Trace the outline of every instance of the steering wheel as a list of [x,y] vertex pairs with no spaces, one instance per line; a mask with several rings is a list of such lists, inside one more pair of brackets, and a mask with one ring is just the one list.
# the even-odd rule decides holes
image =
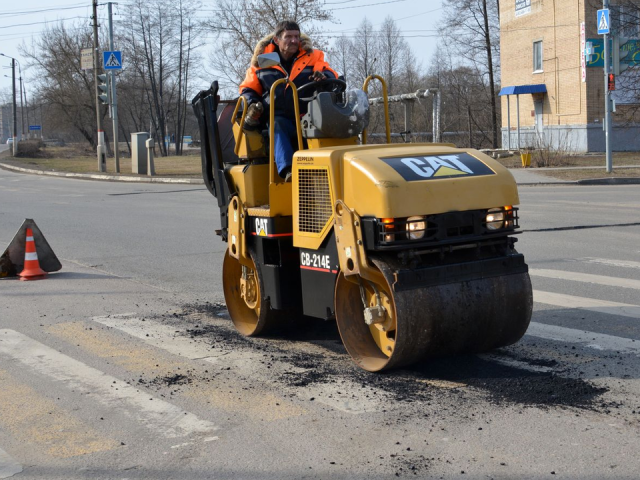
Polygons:
[[[314,97],[315,93],[321,91],[325,91],[326,86],[332,86],[331,90],[339,94],[346,90],[346,82],[340,79],[327,77],[319,81],[312,81],[298,88],[299,100],[307,102],[311,101]],[[311,89],[311,87],[315,87],[312,95],[307,97],[300,97],[300,92],[306,89]]]

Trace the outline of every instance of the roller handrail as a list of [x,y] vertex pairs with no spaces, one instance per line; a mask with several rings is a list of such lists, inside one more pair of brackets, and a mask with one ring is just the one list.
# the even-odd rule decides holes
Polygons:
[[[386,83],[382,77],[378,75],[369,75],[366,79],[362,88],[364,92],[368,94],[368,88],[369,82],[373,79],[379,80],[382,85],[383,93],[384,105],[385,123],[387,142],[389,145],[391,142],[391,134],[389,116],[388,98],[387,87]],[[362,133],[362,143],[365,144],[367,143],[367,132],[365,128]]]
[[232,124],[235,120],[240,104],[243,104],[242,117],[241,115],[239,135],[235,145],[234,152],[237,157],[241,144],[241,142],[244,132],[243,130],[246,117],[246,113],[248,108],[247,100],[244,96],[240,96],[237,101],[236,106],[232,115],[231,120]]
[[300,113],[299,108],[297,88],[293,82],[287,78],[281,78],[274,82],[270,90],[270,114],[269,125],[270,149],[269,154],[270,176],[270,183],[275,183],[275,142],[274,138],[275,128],[275,91],[276,87],[283,83],[287,83],[292,89],[294,100],[294,108],[298,146],[298,150],[303,150],[302,131],[300,120]]

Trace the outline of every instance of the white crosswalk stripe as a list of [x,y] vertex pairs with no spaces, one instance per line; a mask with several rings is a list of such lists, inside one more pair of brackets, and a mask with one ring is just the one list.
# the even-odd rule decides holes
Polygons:
[[534,290],[533,295],[534,302],[557,306],[559,307],[590,311],[627,317],[636,319],[640,319],[640,306],[622,303],[600,300],[557,293]]
[[[62,382],[67,389],[86,391],[93,401],[118,410],[132,417],[140,424],[167,438],[183,437],[195,434],[203,435],[205,441],[218,439],[212,434],[218,429],[215,425],[160,399],[156,398],[125,383],[118,379],[65,355],[14,330],[2,329],[0,333],[0,355],[18,362],[38,373],[56,381]],[[111,387],[115,381],[120,385],[117,390]]]
[[632,354],[640,356],[640,341],[626,338],[597,333],[581,330],[545,324],[537,322],[531,322],[526,335],[556,341],[581,344],[586,347],[598,350],[608,350]]
[[621,260],[611,259],[607,259],[591,257],[586,257],[575,260],[576,261],[587,263],[592,263],[611,266],[617,267],[637,269],[640,269],[640,262]]
[[640,290],[640,280],[589,274],[565,271],[564,270],[536,269],[531,268],[529,271],[530,275],[540,277],[590,283],[600,285],[627,288]]

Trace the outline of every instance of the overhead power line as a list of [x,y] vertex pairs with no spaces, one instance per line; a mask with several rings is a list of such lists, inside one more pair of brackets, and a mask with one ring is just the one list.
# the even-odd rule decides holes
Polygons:
[[78,19],[83,19],[88,20],[88,17],[76,16],[74,17],[60,18],[53,20],[47,20],[39,22],[25,23],[21,24],[5,25],[1,28],[11,28],[27,26],[47,24],[50,23],[57,23],[63,21]]
[[10,17],[17,16],[28,15],[53,11],[69,10],[72,9],[87,8],[89,5],[82,3],[84,4],[78,4],[71,6],[64,6],[47,8],[43,9],[27,10],[26,11],[0,12],[0,17]]
[[371,3],[362,5],[350,6],[346,7],[334,8],[332,9],[333,11],[338,10],[361,8],[374,6],[387,4],[403,2],[408,1],[406,0],[388,0],[390,1],[386,1],[377,3]]

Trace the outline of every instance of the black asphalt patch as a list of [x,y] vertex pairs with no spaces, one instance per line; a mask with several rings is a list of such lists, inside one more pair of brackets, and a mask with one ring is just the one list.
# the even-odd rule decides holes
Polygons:
[[[180,317],[185,336],[205,341],[214,348],[256,350],[265,354],[267,360],[284,362],[306,371],[286,374],[272,380],[293,389],[314,384],[339,384],[346,379],[362,387],[382,390],[398,402],[429,402],[442,393],[442,389],[432,385],[436,382],[448,382],[455,386],[449,390],[461,400],[474,395],[473,391],[486,395],[491,403],[498,405],[515,405],[546,408],[565,407],[602,411],[610,407],[599,398],[609,390],[596,386],[584,379],[564,377],[555,372],[541,372],[505,365],[472,354],[425,361],[407,368],[381,373],[370,373],[362,370],[353,363],[342,345],[335,323],[302,317],[298,326],[283,329],[265,338],[247,338],[236,332],[231,322],[224,326],[207,323],[206,316],[228,316],[224,304],[185,304],[182,314],[173,315],[168,319]],[[517,349],[517,345],[509,349],[500,349],[496,353],[535,367],[558,367],[556,360],[517,357],[507,352]],[[327,350],[327,355],[304,351],[306,342]],[[200,314],[200,321],[192,318],[194,313]]]

